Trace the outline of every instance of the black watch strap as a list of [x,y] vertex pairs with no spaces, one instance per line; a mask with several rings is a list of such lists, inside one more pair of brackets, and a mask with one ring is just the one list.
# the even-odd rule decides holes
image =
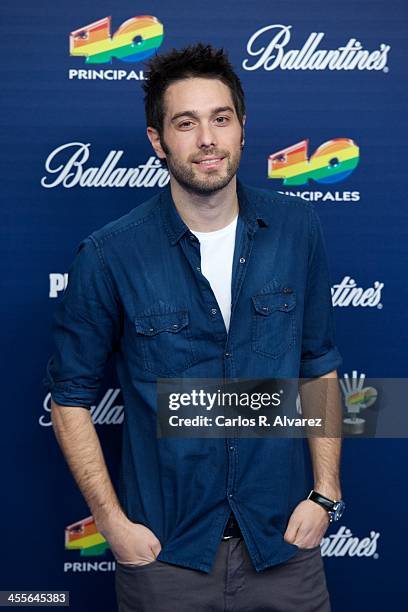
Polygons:
[[317,503],[322,506],[328,511],[333,511],[333,508],[336,502],[336,501],[330,499],[320,494],[316,491],[312,490],[307,498]]

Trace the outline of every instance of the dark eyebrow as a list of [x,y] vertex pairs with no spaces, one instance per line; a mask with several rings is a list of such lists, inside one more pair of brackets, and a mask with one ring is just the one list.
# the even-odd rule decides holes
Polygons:
[[[195,111],[191,111],[187,110],[175,114],[172,118],[171,120],[172,124],[174,122],[181,117],[190,117],[194,119],[198,119],[199,117],[198,113]],[[222,107],[218,107],[214,109],[211,111],[211,115],[219,114],[220,112],[224,112],[229,111],[233,113],[234,113],[234,109],[232,107],[228,106],[224,106]]]

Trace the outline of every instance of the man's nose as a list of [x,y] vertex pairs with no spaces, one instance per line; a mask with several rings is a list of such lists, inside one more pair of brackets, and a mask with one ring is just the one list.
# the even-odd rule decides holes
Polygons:
[[197,145],[199,148],[206,147],[216,146],[217,142],[216,137],[214,130],[211,126],[207,125],[202,125],[197,132]]

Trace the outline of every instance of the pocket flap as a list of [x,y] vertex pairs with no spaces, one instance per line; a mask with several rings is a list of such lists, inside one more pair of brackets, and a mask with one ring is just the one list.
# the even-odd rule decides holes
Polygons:
[[141,334],[148,336],[152,336],[158,333],[165,332],[177,333],[182,329],[188,325],[189,320],[188,315],[188,311],[177,311],[177,312],[154,314],[144,315],[136,317],[134,320],[136,331]]
[[252,300],[256,311],[263,316],[268,316],[273,312],[278,310],[284,312],[290,312],[295,307],[296,301],[294,293],[276,292],[275,293],[263,294],[259,294],[252,297]]

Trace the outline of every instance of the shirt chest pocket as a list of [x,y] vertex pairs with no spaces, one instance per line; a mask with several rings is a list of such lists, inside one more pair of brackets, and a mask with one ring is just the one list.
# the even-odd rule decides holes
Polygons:
[[276,287],[273,291],[267,292],[261,292],[251,297],[254,309],[253,313],[252,330],[252,349],[256,352],[273,359],[279,358],[294,345],[296,338],[296,298],[294,290],[289,287]]
[[136,339],[139,344],[143,364],[143,368],[159,376],[176,376],[189,367],[195,362],[195,357],[190,325],[188,310],[164,304],[160,304],[159,306],[139,315],[134,318],[134,326],[136,333]]

